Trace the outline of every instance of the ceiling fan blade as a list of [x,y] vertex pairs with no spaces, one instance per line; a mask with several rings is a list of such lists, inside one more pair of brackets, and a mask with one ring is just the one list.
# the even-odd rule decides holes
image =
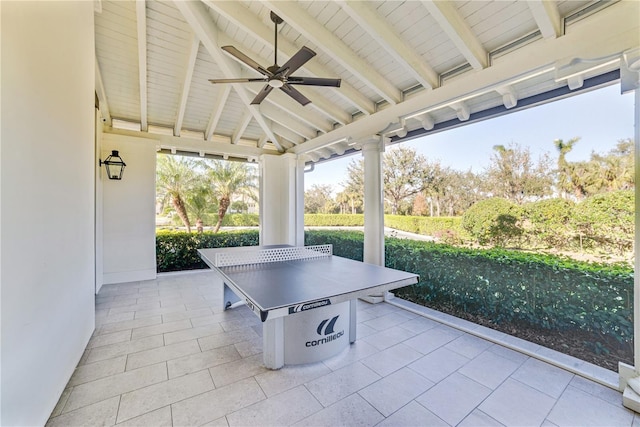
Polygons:
[[236,78],[234,79],[209,79],[209,83],[210,82],[214,84],[231,83],[238,83],[259,82],[265,82],[268,80],[265,78]]
[[312,102],[301,93],[297,90],[288,84],[286,84],[280,88],[288,95],[304,106]]
[[284,76],[287,76],[299,69],[303,65],[313,57],[317,54],[314,51],[305,46],[304,46],[295,54],[282,66],[276,71],[276,75],[283,73]]
[[341,83],[341,79],[322,78],[308,77],[294,77],[292,76],[287,79],[287,84],[300,85],[325,86],[328,87],[340,87]]
[[266,76],[273,76],[270,72],[255,61],[232,46],[222,46],[221,49],[233,56],[251,68],[260,73]]
[[260,104],[272,90],[274,88],[273,87],[267,84],[262,89],[256,96],[251,103],[251,105],[253,105]]

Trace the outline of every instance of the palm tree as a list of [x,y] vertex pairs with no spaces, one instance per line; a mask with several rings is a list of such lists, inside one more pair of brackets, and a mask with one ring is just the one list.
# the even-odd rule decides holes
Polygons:
[[228,161],[215,160],[211,162],[204,164],[207,169],[207,174],[211,186],[218,199],[218,220],[214,228],[214,232],[218,232],[234,195],[240,195],[244,194],[252,196],[256,188],[256,181],[255,168],[243,163]]
[[571,175],[572,173],[571,168],[566,159],[566,155],[571,151],[573,147],[580,139],[579,137],[575,137],[565,142],[561,139],[554,140],[554,144],[559,153],[558,162],[558,186],[562,198],[567,198],[567,195],[574,189],[571,180]]
[[188,232],[191,232],[191,226],[184,201],[193,184],[196,179],[196,175],[193,169],[194,165],[193,160],[186,158],[172,155],[158,154],[156,189],[158,196],[164,201],[170,200],[171,204],[182,221]]
[[195,216],[196,222],[197,232],[202,234],[204,225],[203,217],[209,212],[211,207],[215,203],[212,203],[212,196],[210,188],[203,178],[186,196],[186,205],[189,212]]

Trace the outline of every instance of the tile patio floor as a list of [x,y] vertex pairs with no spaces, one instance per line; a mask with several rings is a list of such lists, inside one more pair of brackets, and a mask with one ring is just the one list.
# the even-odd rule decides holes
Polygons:
[[[273,372],[261,366],[261,323],[246,306],[223,312],[218,290],[211,285],[212,272],[163,275],[156,280],[104,286],[96,298],[96,330],[47,425],[51,426],[96,425],[141,426],[256,426],[297,424],[307,426],[447,426],[536,426],[640,426],[640,417],[622,406],[621,393],[559,368],[494,343],[502,339],[513,344],[516,339],[488,330],[483,331],[492,342],[424,317],[390,303],[376,304],[358,303],[358,341],[341,354],[322,363],[287,367]],[[592,369],[607,381],[615,381],[618,375],[557,354],[561,362],[580,370]],[[553,352],[523,341],[518,343],[531,352],[554,357]],[[460,326],[480,330],[470,323]],[[443,316],[443,321],[457,321]]]

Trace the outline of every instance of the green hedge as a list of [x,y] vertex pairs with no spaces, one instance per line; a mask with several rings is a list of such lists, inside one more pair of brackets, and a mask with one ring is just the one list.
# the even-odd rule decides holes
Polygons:
[[[467,312],[485,317],[496,322],[524,322],[537,327],[562,330],[580,329],[604,338],[612,338],[621,344],[630,345],[633,338],[633,271],[626,265],[607,265],[579,262],[560,257],[497,249],[483,250],[459,248],[442,244],[387,238],[385,248],[386,266],[420,274],[420,283],[395,291],[398,296],[424,303],[430,302],[456,306]],[[306,233],[306,244],[332,243],[336,255],[362,260],[363,234],[358,232],[311,231]]]
[[398,230],[405,231],[417,234],[433,236],[447,242],[454,243],[458,242],[462,240],[466,240],[470,237],[466,231],[462,228],[462,217],[432,217],[414,216],[392,215],[384,215],[385,226]]
[[163,272],[208,268],[199,256],[196,249],[207,248],[245,246],[254,246],[259,244],[259,230],[242,230],[240,231],[223,231],[216,233],[209,232],[199,233],[188,233],[181,231],[157,231],[156,236],[156,246],[157,272]]

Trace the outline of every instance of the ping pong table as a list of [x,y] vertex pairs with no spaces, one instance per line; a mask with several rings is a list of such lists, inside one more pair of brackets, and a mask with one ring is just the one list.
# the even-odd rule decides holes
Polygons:
[[229,309],[244,303],[262,320],[263,332],[263,358],[265,366],[277,370],[286,364],[300,364],[322,361],[339,353],[356,340],[356,299],[367,295],[376,294],[417,283],[418,275],[332,255],[332,245],[303,246],[271,245],[263,246],[206,249],[198,249],[200,257],[217,275],[222,293],[223,309]]

